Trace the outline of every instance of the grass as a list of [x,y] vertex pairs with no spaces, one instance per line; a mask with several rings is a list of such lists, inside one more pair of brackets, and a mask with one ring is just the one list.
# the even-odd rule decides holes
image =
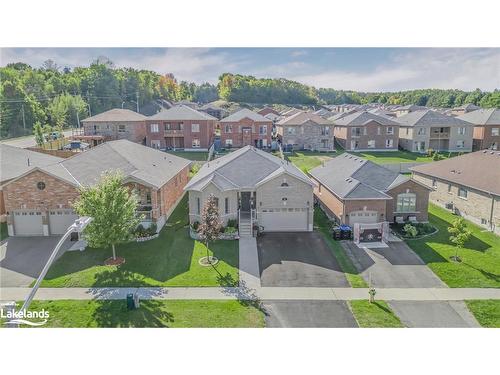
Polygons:
[[285,157],[305,173],[309,172],[312,169],[320,165],[323,161],[327,161],[339,154],[332,152],[327,152],[319,153],[321,152],[301,151],[297,151],[290,154],[286,154]]
[[370,303],[366,300],[354,300],[349,302],[352,312],[360,327],[365,328],[399,328],[404,327],[399,319],[392,311],[385,301],[375,301],[374,303]]
[[500,300],[469,300],[465,301],[469,309],[473,314],[482,327],[493,328],[500,328]]
[[133,310],[127,310],[125,300],[59,300],[55,301],[33,301],[30,308],[32,311],[44,309],[49,313],[48,323],[42,327],[51,328],[81,328],[104,327],[114,328],[123,327],[164,327],[179,328],[238,327],[242,328],[249,327],[261,327],[265,326],[264,313],[257,308],[250,305],[245,305],[233,300],[141,300],[139,309]]
[[210,244],[210,254],[216,256],[220,261],[215,267],[204,267],[198,264],[198,260],[206,254],[206,249],[203,243],[194,240],[189,237],[187,196],[185,196],[173,212],[167,224],[156,239],[140,243],[133,242],[117,246],[117,255],[126,258],[126,263],[120,266],[104,266],[104,261],[111,256],[111,249],[88,249],[82,252],[76,251],[66,253],[52,266],[43,282],[41,287],[98,287],[171,286],[219,286],[222,278],[238,281],[238,241],[220,241]]
[[1,223],[0,224],[0,241],[2,241],[7,238],[10,236],[8,236],[7,223],[5,222]]
[[330,230],[331,225],[330,221],[326,215],[318,206],[314,211],[314,225],[317,230],[322,233],[333,254],[337,260],[348,281],[352,287],[359,288],[366,288],[368,286],[350,259],[345,253],[339,242],[333,239]]
[[208,152],[204,151],[166,151],[169,153],[189,160],[198,161],[206,161],[208,157]]
[[448,226],[457,217],[450,212],[430,203],[429,208],[429,222],[439,230],[436,234],[417,240],[407,241],[407,243],[437,275],[450,287],[500,287],[500,237],[472,223],[467,221],[468,228],[472,231],[472,236],[462,249],[458,252],[463,262],[458,263],[449,260],[455,253],[455,247],[449,240]]

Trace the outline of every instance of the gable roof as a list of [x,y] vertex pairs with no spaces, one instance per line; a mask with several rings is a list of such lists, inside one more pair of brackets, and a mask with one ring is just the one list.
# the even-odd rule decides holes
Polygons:
[[343,199],[393,199],[386,192],[396,186],[410,180],[409,178],[370,161],[355,156],[348,153],[345,153],[334,158],[323,165],[315,168],[310,171],[310,175],[339,197]]
[[267,123],[271,121],[267,118],[257,113],[246,108],[244,108],[220,120],[220,122],[237,122],[245,118],[249,118],[255,122],[265,122]]
[[471,123],[464,121],[457,117],[450,116],[428,109],[422,110],[411,112],[395,119],[401,126],[456,126],[464,126],[471,125]]
[[462,115],[457,117],[457,118],[462,120],[467,121],[476,125],[500,125],[500,109],[493,108],[489,109],[479,109]]
[[231,190],[243,188],[253,188],[283,173],[288,174],[313,186],[312,181],[301,171],[291,163],[283,160],[268,153],[250,146],[245,147],[209,162],[205,163],[200,170],[190,181],[186,186],[184,190],[202,190],[208,183],[212,182],[222,190]]
[[117,121],[115,122],[122,121],[142,121],[147,119],[147,117],[139,113],[126,109],[115,108],[87,118],[80,121],[83,122],[112,122]]
[[467,187],[494,194],[500,197],[500,151],[483,150],[455,157],[418,166],[411,168],[413,172],[448,181]]
[[158,113],[147,118],[150,120],[213,120],[217,120],[216,118],[204,112],[198,111],[186,105],[177,105],[165,110],[161,111]]
[[56,163],[64,159],[43,153],[42,153],[0,143],[0,182],[7,181],[20,176],[24,174],[28,171],[36,167],[40,167]]
[[306,122],[311,121],[319,125],[333,125],[332,121],[329,121],[317,114],[310,112],[300,111],[293,115],[284,118],[277,122],[277,125],[301,125]]
[[362,126],[371,121],[374,121],[382,125],[395,126],[400,125],[396,121],[384,116],[377,115],[373,113],[366,111],[358,111],[360,112],[355,112],[344,117],[335,119],[330,118],[335,125],[344,126]]
[[410,105],[401,106],[396,109],[396,111],[409,111],[411,112],[419,110],[426,110],[427,108],[428,107],[410,104]]
[[264,107],[258,111],[256,112],[258,113],[264,116],[265,116],[270,113],[274,114],[279,116],[280,114],[279,112],[271,107],[266,106]]
[[463,110],[467,112],[470,112],[479,109],[480,107],[471,103],[468,103],[461,106],[452,109],[455,110]]

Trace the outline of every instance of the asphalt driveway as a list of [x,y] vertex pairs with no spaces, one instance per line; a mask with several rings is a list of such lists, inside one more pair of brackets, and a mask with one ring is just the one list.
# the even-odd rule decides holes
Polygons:
[[346,301],[298,300],[277,300],[273,301],[267,301],[263,302],[266,313],[266,327],[275,328],[345,328],[358,327],[356,321],[347,305]]
[[447,287],[404,242],[388,242],[389,248],[379,248],[373,249],[361,248],[351,241],[342,241],[341,243],[346,252],[353,262],[365,281],[369,282],[371,277],[371,282],[374,287],[389,288],[410,288]]
[[261,283],[262,287],[350,287],[336,259],[325,242],[321,234],[314,232],[304,232],[302,233],[266,233],[257,238]]
[[9,237],[0,247],[0,286],[5,287],[20,287],[29,286],[31,283],[40,273],[48,259],[50,254],[60,238],[59,236],[51,236],[49,237]]

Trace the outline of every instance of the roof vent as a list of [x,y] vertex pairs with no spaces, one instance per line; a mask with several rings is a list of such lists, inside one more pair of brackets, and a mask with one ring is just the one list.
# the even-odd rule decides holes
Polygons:
[[487,153],[487,150],[483,150],[483,153]]

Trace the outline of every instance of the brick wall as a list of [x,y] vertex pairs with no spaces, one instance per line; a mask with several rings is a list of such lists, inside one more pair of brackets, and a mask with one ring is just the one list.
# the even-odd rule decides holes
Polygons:
[[[376,200],[345,200],[345,215],[348,215],[352,212],[357,211],[376,211],[378,214],[377,218],[377,222],[383,221],[387,221],[386,214],[386,208],[387,200],[381,199]],[[348,216],[345,219],[346,224],[349,224],[349,220]]]
[[159,189],[158,196],[158,202],[160,202],[160,215],[168,217],[171,213],[175,207],[176,202],[184,195],[184,188],[188,181],[189,170],[190,166],[187,166],[174,177]]
[[[386,213],[387,217],[386,220],[390,222],[394,222],[394,215],[403,216],[406,221],[409,216],[416,216],[418,222],[428,222],[428,213],[429,191],[427,188],[411,180],[397,186],[386,193],[394,198],[387,201]],[[411,213],[398,214],[394,214],[397,207],[397,196],[403,193],[412,193],[416,194],[416,211]]]
[[[159,142],[159,148],[173,147],[173,140],[168,145],[166,138],[175,138],[175,147],[189,149],[193,148],[193,140],[198,139],[200,143],[199,149],[206,149],[210,147],[215,129],[216,124],[216,120],[171,120],[167,121],[161,120],[156,121],[152,120],[146,120],[146,144],[151,147],[153,143]],[[151,124],[158,124],[158,132],[151,132]],[[192,124],[199,124],[199,132],[192,132]],[[170,124],[171,130],[166,130],[165,128],[166,124]],[[178,128],[182,122],[182,130]]]
[[[116,122],[83,122],[84,135],[98,135],[102,136],[107,140],[126,139],[136,143],[142,143],[146,135],[146,121],[130,121],[128,122],[118,121]],[[121,124],[125,127],[123,131],[119,131]]]
[[492,134],[493,128],[497,128],[500,129],[500,124],[496,125],[480,126],[475,126],[473,135],[475,143],[478,147],[477,146],[477,150],[486,149],[490,149],[495,142],[496,145],[496,149],[500,151],[500,133],[496,136]]
[[[398,149],[399,131],[399,126],[392,126],[393,134],[387,134],[387,130],[390,126],[381,125],[375,121],[371,121],[362,126],[335,127],[335,136],[342,145],[344,145],[347,151],[355,151],[355,149],[351,148],[351,141],[358,141],[358,145],[357,150],[374,150],[394,151]],[[361,135],[358,137],[352,137],[352,128],[361,128]],[[370,140],[375,140],[375,145],[372,149],[367,145]],[[392,147],[386,147],[386,140],[392,139]]]
[[[278,131],[282,136],[282,143],[285,145],[289,144],[296,145],[301,149],[315,150],[319,150],[323,151],[328,150],[334,150],[334,125],[319,125],[313,122],[308,122],[301,125],[287,125],[279,126]],[[295,134],[289,136],[287,129],[288,127],[295,128]],[[325,127],[329,128],[329,135],[322,135],[322,131]],[[328,144],[326,148],[323,147],[322,140],[326,140]]]
[[[255,141],[266,140],[267,145],[271,145],[272,121],[266,122],[255,122],[247,117],[237,122],[221,122],[220,124],[222,145],[225,146],[228,139],[232,140],[232,147],[242,147],[246,145],[250,145],[255,146]],[[266,134],[259,134],[259,125],[267,125]],[[250,128],[250,133],[248,137],[244,137],[244,128]],[[226,126],[228,125],[232,127],[231,132],[226,132]]]
[[344,222],[344,204],[342,200],[332,193],[325,187],[321,185],[318,181],[311,177],[316,183],[316,185],[314,188],[314,194],[316,198],[320,203],[321,207],[325,210],[330,218],[334,218],[340,222]]

